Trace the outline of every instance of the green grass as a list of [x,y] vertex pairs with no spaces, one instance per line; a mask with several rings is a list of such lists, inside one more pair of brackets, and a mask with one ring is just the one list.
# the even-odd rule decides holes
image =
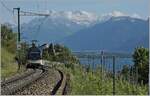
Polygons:
[[14,60],[14,55],[6,50],[5,48],[1,48],[1,77],[7,77],[12,75],[16,73],[17,71],[17,65]]
[[[85,72],[81,66],[74,67],[72,70],[72,68],[68,68],[64,66],[61,66],[65,72],[70,74],[70,78],[71,78],[70,82],[71,88],[71,92],[68,94],[75,95],[107,95],[112,95],[113,93],[113,88],[112,77],[108,76],[102,78],[103,75],[101,73],[99,69],[98,68],[95,72],[89,71],[90,72]],[[116,79],[116,94],[119,95],[147,95],[148,93],[148,85],[134,85],[128,82],[128,81]]]

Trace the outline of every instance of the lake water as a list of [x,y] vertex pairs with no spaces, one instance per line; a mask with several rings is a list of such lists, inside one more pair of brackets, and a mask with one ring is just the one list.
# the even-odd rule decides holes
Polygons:
[[[88,66],[91,66],[92,69],[94,69],[98,67],[99,66],[103,66],[103,68],[104,68],[111,71],[113,70],[113,59],[112,58],[108,58],[102,61],[100,60],[102,59],[93,59],[81,58],[79,59],[81,64]],[[116,71],[122,70],[122,69],[124,65],[128,65],[129,67],[133,65],[134,63],[132,58],[115,58],[115,67]]]

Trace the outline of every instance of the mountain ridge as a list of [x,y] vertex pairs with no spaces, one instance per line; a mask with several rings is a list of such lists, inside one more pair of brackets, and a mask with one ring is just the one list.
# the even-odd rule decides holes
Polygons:
[[[75,47],[80,47],[85,44],[77,45],[76,44],[77,43],[81,43],[80,39],[85,39],[85,36],[90,33],[88,31],[95,32],[95,33],[89,35],[85,42],[89,40],[89,43],[87,43],[86,47],[92,46],[96,47],[90,49],[97,50],[97,48],[104,49],[105,47],[108,51],[109,50],[122,48],[123,45],[118,46],[118,48],[114,48],[114,46],[117,46],[117,42],[119,44],[118,42],[124,43],[125,45],[138,45],[134,43],[140,40],[136,40],[136,35],[140,38],[141,38],[138,34],[140,34],[144,34],[138,31],[143,31],[147,30],[147,24],[143,24],[148,20],[143,19],[138,15],[136,14],[130,15],[117,11],[115,11],[111,13],[103,14],[100,16],[97,15],[89,12],[83,11],[49,11],[46,13],[50,15],[49,16],[40,18],[35,18],[28,23],[22,25],[21,32],[23,33],[22,37],[27,37],[28,41],[30,41],[34,39],[38,39],[40,42],[38,43],[54,42],[61,43],[65,43],[67,39],[69,41],[67,42],[73,42],[65,45],[70,45],[75,43],[73,50]],[[109,44],[108,40],[104,39],[104,37],[109,39],[109,41],[113,41],[115,43],[109,48],[108,49],[108,45],[102,43],[108,42]],[[118,41],[112,38],[111,36],[114,35],[111,31],[113,30],[117,31],[115,33],[118,39]],[[71,37],[77,35],[75,34],[81,35],[86,35],[84,36],[80,37],[80,36],[73,40],[74,39],[68,39],[69,38],[73,38]],[[99,41],[99,37],[93,34],[101,35],[103,39]],[[134,37],[133,44],[129,44],[125,43],[125,42],[129,41],[131,42]],[[95,45],[91,42],[95,43],[97,38],[97,40],[101,43],[99,44]],[[137,34],[133,34],[136,30],[139,33]],[[119,32],[123,30],[122,34]],[[126,31],[129,34],[125,34]],[[79,41],[77,42],[76,41],[77,38]],[[141,24],[142,26],[144,28],[141,28]],[[131,26],[133,27],[131,29],[130,25]]]
[[[74,50],[100,50],[117,51],[125,51],[122,47],[122,49],[118,49],[121,48],[122,44],[131,45],[126,43],[128,40],[132,41],[136,41],[132,44],[135,46],[130,47],[129,45],[126,51],[132,51],[134,48],[138,46],[138,42],[136,45],[135,42],[140,38],[142,40],[143,40],[142,36],[148,36],[148,21],[140,19],[124,16],[122,17],[114,17],[105,22],[97,24],[93,27],[86,29],[84,29],[69,37],[62,41],[61,43],[64,44]],[[141,45],[146,46],[147,48],[148,44],[146,44],[146,45],[142,43]],[[77,34],[80,33],[82,34]],[[136,38],[137,36],[138,38]],[[80,39],[81,38],[83,39]]]

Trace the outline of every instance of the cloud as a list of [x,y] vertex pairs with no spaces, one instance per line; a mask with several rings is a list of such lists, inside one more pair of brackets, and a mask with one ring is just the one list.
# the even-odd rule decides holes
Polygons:
[[135,13],[130,17],[137,18],[141,18],[139,19],[143,18],[139,15]]
[[126,14],[122,12],[118,11],[114,11],[110,13],[107,14],[115,17],[122,16],[126,16]]
[[111,16],[115,17],[124,16],[129,16],[129,17],[142,19],[142,18],[139,14],[135,13],[133,14],[129,14],[119,11],[115,10],[109,13],[104,14],[101,16]]

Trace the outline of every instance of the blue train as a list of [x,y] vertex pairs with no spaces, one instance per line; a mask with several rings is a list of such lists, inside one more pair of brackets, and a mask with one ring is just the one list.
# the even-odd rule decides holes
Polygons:
[[48,46],[49,45],[45,44],[39,47],[36,46],[35,43],[32,43],[32,47],[29,48],[27,54],[27,64],[26,68],[39,69],[43,69],[44,65],[44,61],[42,57],[43,50],[44,48],[48,48]]

